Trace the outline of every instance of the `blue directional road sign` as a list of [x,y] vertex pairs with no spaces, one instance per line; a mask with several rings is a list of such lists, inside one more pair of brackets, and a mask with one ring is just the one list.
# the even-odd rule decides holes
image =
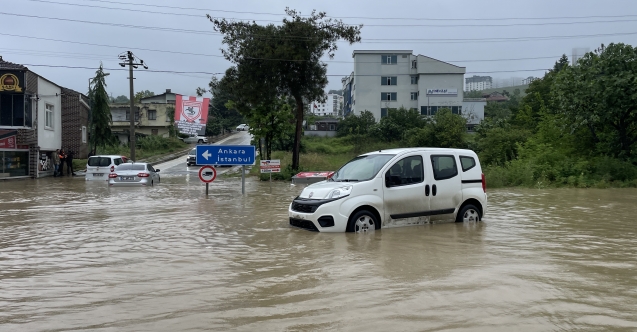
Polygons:
[[256,150],[255,146],[247,145],[198,145],[196,148],[196,165],[254,165],[255,162]]

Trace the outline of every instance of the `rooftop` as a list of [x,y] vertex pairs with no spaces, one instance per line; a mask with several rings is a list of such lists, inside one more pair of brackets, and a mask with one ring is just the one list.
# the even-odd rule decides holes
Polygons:
[[28,68],[22,65],[18,64],[17,64],[3,60],[2,56],[0,56],[0,69],[11,70],[28,70]]
[[412,54],[414,50],[355,50],[354,49],[352,57],[353,56],[357,54]]

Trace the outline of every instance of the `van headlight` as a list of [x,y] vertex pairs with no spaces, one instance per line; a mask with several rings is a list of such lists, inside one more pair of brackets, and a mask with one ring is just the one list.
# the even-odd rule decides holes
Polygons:
[[325,199],[334,199],[344,197],[350,195],[352,190],[353,186],[346,186],[340,188],[334,189],[328,193]]

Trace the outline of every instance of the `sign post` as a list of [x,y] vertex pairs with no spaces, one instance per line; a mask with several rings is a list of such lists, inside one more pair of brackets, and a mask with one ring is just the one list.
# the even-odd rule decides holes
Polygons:
[[269,173],[270,175],[270,180],[271,182],[272,173],[280,173],[281,171],[280,164],[280,160],[261,160],[260,163],[260,172],[263,173]]
[[209,192],[209,183],[213,182],[216,178],[216,171],[214,167],[210,166],[204,166],[200,168],[199,173],[199,178],[202,182],[206,183],[206,196],[208,196]]
[[245,165],[254,165],[256,157],[256,150],[255,146],[247,145],[200,145],[196,147],[196,165],[217,165],[242,166],[242,194],[245,194]]

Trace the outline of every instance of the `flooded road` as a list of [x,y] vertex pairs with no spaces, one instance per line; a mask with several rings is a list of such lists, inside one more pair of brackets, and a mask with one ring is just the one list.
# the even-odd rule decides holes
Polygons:
[[182,159],[163,165],[161,185],[150,188],[110,188],[104,183],[72,178],[0,182],[0,331],[414,331],[437,330],[468,331],[553,331],[558,330],[609,331],[637,331],[637,233],[634,219],[637,190],[544,190],[510,189],[489,191],[489,215],[479,224],[441,224],[381,230],[372,234],[321,234],[288,227],[287,205],[303,188],[246,179],[246,197],[241,196],[241,178],[219,177],[211,186],[211,197],[204,198],[205,187]]

